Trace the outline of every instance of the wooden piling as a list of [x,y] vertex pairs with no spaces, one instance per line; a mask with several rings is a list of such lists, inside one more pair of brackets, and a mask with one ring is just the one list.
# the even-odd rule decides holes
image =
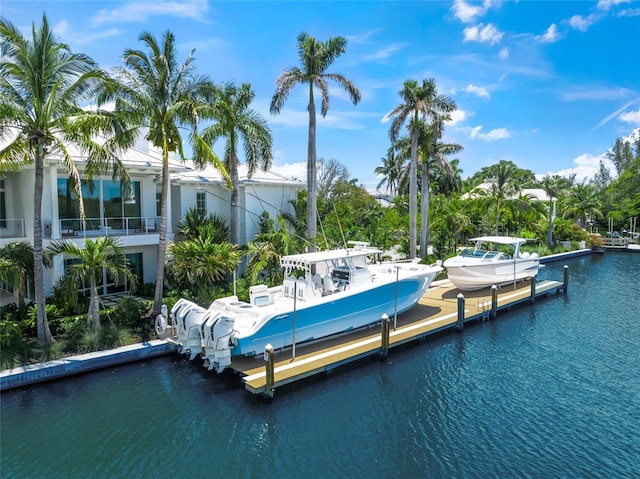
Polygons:
[[265,397],[269,400],[273,399],[275,389],[274,386],[274,349],[270,343],[265,346],[264,356],[266,363],[266,385],[264,393]]
[[568,265],[565,265],[563,269],[563,292],[566,294],[568,292],[569,274],[569,270]]
[[464,326],[465,306],[465,302],[464,295],[460,292],[457,296],[457,322],[456,327],[458,331],[462,331]]
[[492,319],[495,319],[497,315],[498,292],[498,290],[497,285],[493,285],[491,288],[491,315],[490,315]]
[[390,319],[386,313],[384,313],[381,318],[381,351],[380,351],[382,359],[386,359],[388,355],[389,346],[390,342],[389,343],[390,333]]
[[531,287],[530,294],[529,303],[532,304],[535,302],[536,290],[536,277],[534,276],[532,277],[531,278],[531,282],[530,289]]

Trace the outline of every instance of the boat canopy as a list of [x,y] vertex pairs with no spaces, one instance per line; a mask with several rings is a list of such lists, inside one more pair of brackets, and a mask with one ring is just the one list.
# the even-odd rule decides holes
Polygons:
[[355,248],[346,248],[342,250],[332,250],[315,252],[284,256],[281,259],[281,266],[285,268],[289,267],[295,269],[297,268],[307,270],[313,264],[347,258],[352,258],[372,255],[382,253],[380,249],[360,246]]
[[478,243],[487,242],[499,244],[516,245],[525,243],[530,240],[523,238],[513,237],[501,236],[480,236],[482,237],[471,238],[470,241]]

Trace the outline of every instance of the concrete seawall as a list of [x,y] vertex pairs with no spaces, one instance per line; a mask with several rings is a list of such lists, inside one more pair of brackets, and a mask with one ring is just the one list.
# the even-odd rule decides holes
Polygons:
[[36,364],[22,366],[7,370],[0,371],[0,391],[21,387],[31,384],[82,373],[94,370],[168,354],[176,350],[173,345],[164,340],[153,340],[147,342],[130,345],[114,349],[83,354]]

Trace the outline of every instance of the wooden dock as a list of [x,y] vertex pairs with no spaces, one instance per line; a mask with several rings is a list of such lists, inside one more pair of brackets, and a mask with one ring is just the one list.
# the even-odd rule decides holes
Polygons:
[[[389,349],[417,340],[452,327],[462,330],[465,322],[489,319],[495,317],[497,312],[524,303],[533,303],[536,298],[561,291],[567,292],[568,272],[565,266],[565,281],[537,281],[534,288],[531,281],[517,283],[516,287],[509,285],[496,290],[486,289],[462,294],[447,280],[435,282],[419,302],[410,310],[386,321],[382,320],[371,327],[306,345],[296,345],[295,359],[291,348],[256,358],[237,357],[232,360],[231,368],[241,375],[246,389],[251,393],[271,399],[276,388],[322,373],[328,372],[343,365],[374,355],[386,356]],[[387,322],[386,329],[383,322]]]

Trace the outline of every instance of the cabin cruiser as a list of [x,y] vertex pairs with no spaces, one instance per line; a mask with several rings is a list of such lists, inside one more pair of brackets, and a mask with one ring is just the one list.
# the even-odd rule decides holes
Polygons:
[[280,262],[284,272],[283,285],[272,287],[258,285],[250,287],[250,302],[244,302],[233,296],[217,299],[206,309],[182,298],[172,308],[171,315],[180,351],[193,359],[200,353],[206,367],[220,372],[230,365],[232,356],[261,356],[268,344],[276,350],[360,328],[378,322],[385,313],[390,316],[407,310],[416,304],[442,269],[441,264],[425,265],[415,262],[371,262],[383,252],[364,242],[350,242],[352,246],[347,248],[283,256]]
[[[465,291],[477,290],[495,285],[499,286],[536,276],[539,269],[539,257],[538,253],[521,252],[521,246],[529,240],[524,238],[497,236],[483,236],[469,240],[475,244],[475,247],[462,249],[458,255],[448,259],[443,263],[448,275],[449,280],[459,289]],[[511,251],[508,253],[497,249],[498,244]]]

